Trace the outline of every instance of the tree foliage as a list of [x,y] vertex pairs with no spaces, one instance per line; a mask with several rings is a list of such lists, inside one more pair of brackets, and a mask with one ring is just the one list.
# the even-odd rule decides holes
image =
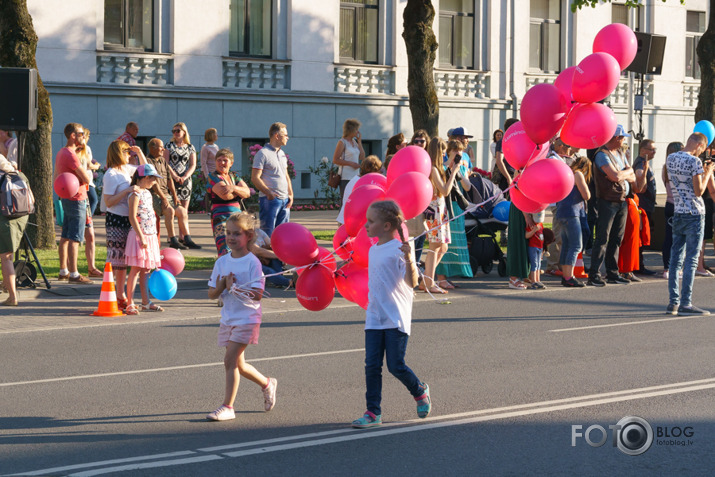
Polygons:
[[[594,7],[598,5],[603,0],[571,0],[571,8],[572,12],[576,12],[579,9],[586,7]],[[644,5],[644,0],[626,0],[622,3],[628,7],[636,7]],[[680,0],[681,4],[685,4],[685,0]],[[661,0],[662,2],[666,2],[668,0]],[[604,0],[609,2],[612,0]]]

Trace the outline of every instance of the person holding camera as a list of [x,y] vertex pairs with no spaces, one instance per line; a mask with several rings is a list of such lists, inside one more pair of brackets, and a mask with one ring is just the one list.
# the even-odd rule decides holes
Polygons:
[[[645,211],[652,232],[653,221],[656,203],[656,181],[652,166],[652,161],[656,153],[656,149],[654,141],[650,139],[644,139],[639,144],[639,154],[633,164],[633,168],[636,179],[636,184],[635,188],[639,201],[639,207]],[[655,271],[650,270],[645,267],[643,259],[643,251],[641,247],[639,251],[639,268],[634,273],[645,275],[656,275]]]

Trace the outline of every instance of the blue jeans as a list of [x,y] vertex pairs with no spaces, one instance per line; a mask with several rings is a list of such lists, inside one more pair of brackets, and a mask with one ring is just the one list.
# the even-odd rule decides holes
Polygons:
[[366,398],[367,410],[377,415],[381,415],[381,407],[382,373],[383,357],[386,357],[387,367],[390,373],[403,383],[413,397],[419,397],[424,393],[420,386],[421,382],[410,368],[406,365],[404,360],[409,336],[396,328],[379,330],[371,329],[365,330],[365,352]]
[[605,261],[606,274],[607,278],[616,278],[619,274],[617,255],[624,234],[627,215],[627,207],[625,202],[611,202],[598,198],[597,205],[598,216],[596,224],[596,236],[592,251],[591,262],[589,272],[589,280],[598,277],[601,264]]
[[674,215],[674,204],[666,201],[665,210],[665,231],[662,249],[662,258],[664,269],[669,271],[670,261],[670,257],[672,245],[672,219]]
[[61,238],[67,239],[81,244],[84,239],[84,233],[86,221],[87,208],[87,204],[86,200],[82,200],[78,201],[69,199],[61,199],[64,215],[64,219],[61,234]]
[[[272,259],[269,265],[262,265],[262,270],[265,275],[269,275],[282,272],[283,271],[282,264],[279,259]],[[288,278],[282,275],[279,275],[266,278],[268,282],[281,287],[287,287],[291,281]]]
[[290,210],[286,208],[289,198],[269,200],[265,197],[259,197],[259,216],[262,230],[270,237],[274,229],[281,224],[289,222],[290,214]]
[[[704,215],[674,214],[672,225],[672,243],[668,284],[669,294],[669,304],[687,306],[691,305],[693,282],[704,234]],[[682,286],[682,297],[679,292],[678,273],[681,267],[683,271]]]
[[583,233],[581,221],[579,217],[556,218],[561,224],[561,234],[562,242],[559,263],[562,265],[574,266],[577,260],[578,254],[582,249],[583,243]]
[[416,239],[415,239],[414,243],[415,249],[415,262],[419,262],[422,254],[425,241],[426,237],[426,234],[425,234]]
[[541,265],[542,255],[543,249],[538,247],[533,247],[529,246],[528,249],[528,255],[530,264],[530,268],[531,272],[537,272],[541,270]]

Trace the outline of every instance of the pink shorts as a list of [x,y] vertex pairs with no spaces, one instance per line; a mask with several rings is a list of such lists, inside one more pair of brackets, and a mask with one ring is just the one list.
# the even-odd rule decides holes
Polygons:
[[229,342],[233,342],[243,344],[258,344],[259,333],[260,327],[260,323],[248,324],[235,326],[231,326],[221,323],[218,334],[218,347],[224,347],[228,346]]

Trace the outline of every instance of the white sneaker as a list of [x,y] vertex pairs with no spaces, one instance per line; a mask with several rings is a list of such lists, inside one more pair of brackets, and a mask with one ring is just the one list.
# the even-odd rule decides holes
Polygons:
[[207,415],[206,419],[214,421],[221,421],[235,419],[235,413],[233,409],[229,408],[223,405]]
[[668,270],[664,270],[662,273],[662,278],[667,280],[669,277],[669,272]]
[[267,412],[272,410],[276,403],[276,399],[277,379],[268,377],[268,386],[263,390],[265,409],[266,413]]

